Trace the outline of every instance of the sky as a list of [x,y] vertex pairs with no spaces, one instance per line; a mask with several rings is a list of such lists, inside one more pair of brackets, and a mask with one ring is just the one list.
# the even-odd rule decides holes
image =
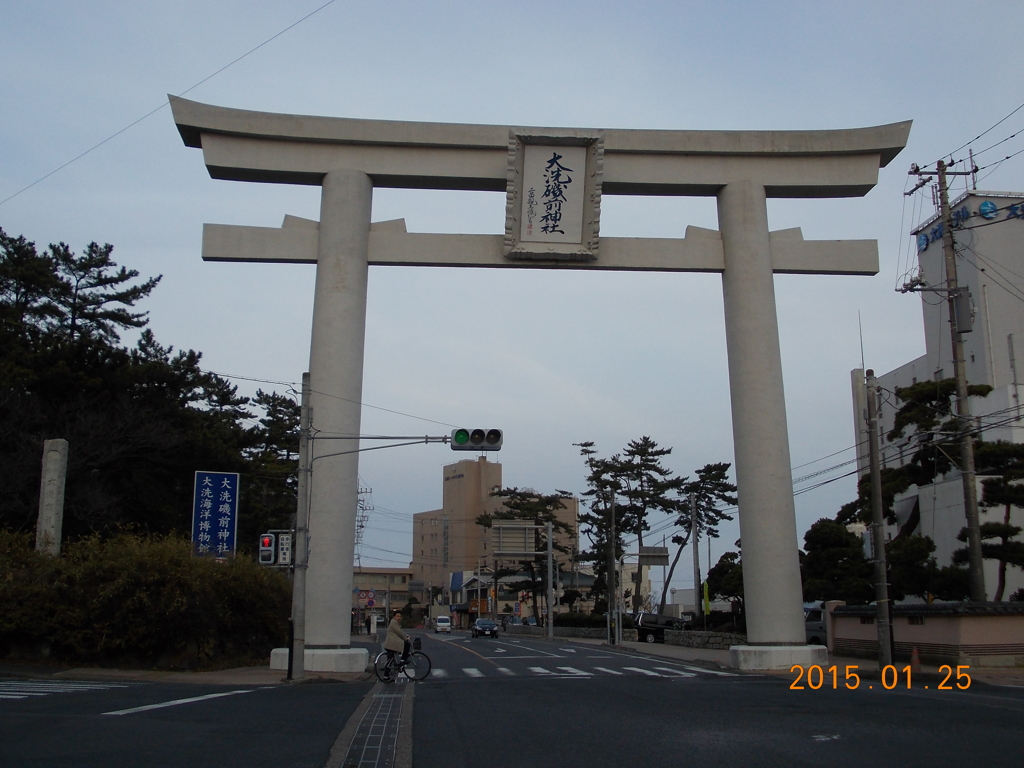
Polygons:
[[[202,352],[205,369],[231,375],[241,394],[296,388],[308,359],[315,266],[205,263],[200,258],[203,223],[279,226],[285,214],[319,219],[319,188],[211,180],[198,150],[184,147],[166,104],[168,93],[219,106],[271,112],[375,119],[592,128],[727,130],[843,129],[914,120],[908,144],[865,197],[835,200],[768,200],[770,229],[802,227],[806,239],[877,239],[881,266],[878,276],[775,276],[794,479],[825,471],[795,484],[798,534],[855,497],[853,416],[849,372],[864,363],[882,374],[924,353],[919,297],[896,292],[911,259],[910,229],[934,212],[928,188],[908,198],[908,167],[977,153],[979,190],[1024,191],[1024,154],[997,162],[1024,148],[1024,109],[1001,122],[1024,102],[1018,70],[1024,16],[960,2],[532,2],[507,3],[193,0],[88,3],[39,1],[0,4],[0,228],[38,243],[112,243],[116,262],[163,281],[143,306],[159,342]],[[583,492],[585,470],[575,442],[592,441],[604,456],[645,435],[674,450],[664,463],[684,477],[707,463],[734,460],[720,275],[375,267],[370,270],[363,396],[363,434],[446,434],[455,426],[499,427],[506,433],[500,459],[505,486]],[[374,505],[358,551],[363,565],[397,566],[409,563],[412,513],[440,507],[442,467],[468,455],[438,444],[363,453],[359,473]],[[373,220],[405,218],[410,232],[497,233],[504,230],[504,194],[383,190],[374,192]],[[715,199],[603,197],[602,236],[682,237],[688,224],[717,229]],[[740,536],[735,520],[711,544],[712,563]],[[691,587],[693,569],[681,566],[671,587]],[[673,534],[667,519],[652,519],[653,539]]]

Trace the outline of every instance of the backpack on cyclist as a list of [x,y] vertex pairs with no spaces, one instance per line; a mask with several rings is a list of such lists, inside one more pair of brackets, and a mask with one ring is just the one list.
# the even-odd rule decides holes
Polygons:
[[412,646],[413,650],[418,651],[422,648],[422,643],[421,638],[417,636],[417,637],[413,638],[412,642]]

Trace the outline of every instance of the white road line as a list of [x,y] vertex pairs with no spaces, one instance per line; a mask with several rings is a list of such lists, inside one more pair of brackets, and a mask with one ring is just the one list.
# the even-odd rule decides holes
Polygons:
[[572,653],[576,653],[576,649],[570,648],[560,648],[559,650],[568,652]]
[[515,676],[514,672],[508,668],[498,667],[497,670],[500,673],[509,676]]
[[558,667],[558,669],[568,672],[571,674],[582,676],[593,676],[592,673],[577,669],[573,667],[565,666]]
[[504,653],[508,652],[504,649],[500,648],[496,648],[493,650],[497,653]]
[[533,672],[540,675],[553,675],[554,673],[542,667],[528,667],[529,671]]
[[[513,656],[508,656],[502,657],[503,660],[516,659],[547,659],[552,657],[551,655],[546,655],[542,656],[536,655],[515,655]],[[558,656],[553,657],[555,658],[562,658],[564,657]]]
[[595,667],[595,669],[601,672],[614,675],[619,675],[620,677],[624,673],[620,671],[602,667]]
[[656,672],[649,670],[641,668],[635,667],[624,667],[623,669],[640,673],[649,676],[653,676],[662,677],[662,675]]
[[433,668],[430,673],[431,677],[443,678],[448,676],[446,669]]
[[691,666],[683,666],[684,669],[707,674],[721,676],[737,676],[736,674],[699,667]]
[[60,693],[100,690],[128,687],[134,683],[95,683],[75,681],[24,680],[7,680],[0,683],[0,699],[7,700],[13,700],[22,699],[34,696],[42,696]]
[[467,676],[477,678],[484,677],[484,673],[482,673],[479,669],[475,668],[463,668],[462,670]]
[[663,671],[671,674],[672,676],[689,678],[696,677],[696,674],[689,672],[685,672],[678,669],[666,667],[655,667],[656,670]]
[[101,713],[103,715],[117,716],[168,707],[205,700],[247,693],[254,689],[244,689],[187,698],[121,710]]

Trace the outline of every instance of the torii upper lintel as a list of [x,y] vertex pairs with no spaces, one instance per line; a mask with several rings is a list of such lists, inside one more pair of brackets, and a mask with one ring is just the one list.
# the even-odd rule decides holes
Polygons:
[[185,145],[203,149],[206,164],[213,178],[242,181],[320,185],[325,173],[340,168],[358,168],[371,177],[375,187],[501,191],[506,189],[510,132],[526,135],[602,135],[604,147],[603,194],[685,196],[713,196],[728,182],[744,179],[764,185],[768,197],[834,197],[863,196],[876,184],[878,168],[886,166],[907,143],[911,121],[857,129],[806,131],[690,131],[607,129],[602,130],[534,128],[285,115],[212,106],[171,96],[170,101],[177,127]]

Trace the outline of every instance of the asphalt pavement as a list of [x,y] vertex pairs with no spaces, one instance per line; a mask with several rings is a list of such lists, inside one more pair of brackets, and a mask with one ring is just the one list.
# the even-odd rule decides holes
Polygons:
[[[302,681],[289,681],[267,666],[200,672],[169,672],[0,664],[0,766],[254,766],[418,768],[503,765],[622,765],[637,762],[714,765],[917,765],[938,766],[981,760],[992,766],[1020,765],[1019,726],[1024,714],[1024,670],[972,670],[968,689],[938,688],[937,668],[926,666],[911,681],[880,678],[874,660],[832,658],[840,672],[797,687],[791,673],[751,673],[728,669],[728,651],[629,642],[613,647],[595,640],[502,635],[496,639],[418,632],[434,666],[426,682],[380,685],[371,674],[311,674]],[[380,644],[360,635],[373,659]],[[857,669],[856,685],[842,672],[854,664]]]

